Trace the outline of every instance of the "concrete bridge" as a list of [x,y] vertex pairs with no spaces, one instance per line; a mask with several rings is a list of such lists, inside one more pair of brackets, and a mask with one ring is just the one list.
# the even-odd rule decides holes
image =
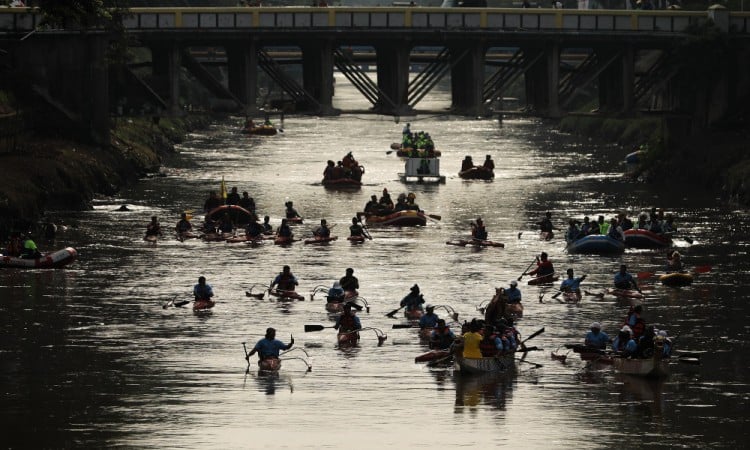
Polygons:
[[[258,81],[261,70],[275,82],[293,102],[297,111],[323,115],[340,113],[333,108],[333,73],[340,70],[370,103],[372,113],[402,115],[419,113],[418,103],[445,77],[450,75],[452,113],[479,116],[487,114],[512,87],[522,84],[527,111],[545,117],[559,117],[593,98],[599,113],[630,114],[649,106],[672,111],[687,103],[667,87],[681,73],[673,52],[689,38],[688,29],[712,21],[727,35],[734,53],[724,67],[716,68],[716,84],[720,87],[721,107],[710,106],[705,121],[721,115],[733,101],[747,95],[750,74],[747,65],[750,36],[750,13],[736,13],[717,6],[703,12],[669,11],[380,7],[308,7],[238,8],[135,8],[124,21],[125,29],[151,56],[145,60],[151,71],[147,78],[133,70],[114,72],[104,65],[109,34],[101,30],[41,30],[40,17],[34,10],[0,8],[0,41],[16,69],[27,74],[51,98],[97,123],[122,104],[122,90],[111,85],[136,84],[146,95],[136,101],[153,103],[158,109],[175,113],[181,109],[180,75],[184,66],[215,96],[224,99],[238,110],[253,111],[258,104]],[[294,47],[299,55],[301,70],[293,74],[276,60],[273,49]],[[219,51],[225,64],[225,81],[202,62],[201,50]],[[363,61],[378,67],[375,81],[358,67]],[[414,62],[421,64],[421,71],[411,78],[409,70]]]

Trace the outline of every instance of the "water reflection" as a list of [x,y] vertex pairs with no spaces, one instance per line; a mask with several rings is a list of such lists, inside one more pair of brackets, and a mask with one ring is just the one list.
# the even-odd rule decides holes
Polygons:
[[478,405],[483,404],[499,410],[505,410],[508,403],[511,399],[517,375],[514,373],[506,373],[504,374],[460,375],[454,375],[456,398],[454,410],[456,414],[464,414],[470,412],[476,411]]

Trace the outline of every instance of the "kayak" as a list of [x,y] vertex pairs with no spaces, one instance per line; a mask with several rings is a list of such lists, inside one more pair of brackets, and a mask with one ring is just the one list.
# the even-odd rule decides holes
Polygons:
[[357,244],[362,243],[367,239],[363,236],[350,236],[346,239],[349,241],[353,244]]
[[382,216],[366,213],[365,215],[368,225],[395,226],[426,226],[427,218],[425,214],[414,210],[404,210]]
[[432,350],[426,353],[419,355],[415,358],[415,363],[426,362],[434,362],[439,360],[451,358],[452,356],[452,352],[449,348],[444,350]]
[[459,177],[463,179],[469,179],[492,180],[494,177],[494,170],[487,169],[482,166],[475,166],[463,171],[458,172]]
[[659,277],[659,281],[664,285],[669,286],[686,286],[692,284],[694,278],[692,274],[687,272],[674,272],[672,273],[664,274]]
[[198,299],[200,300],[195,300],[193,306],[193,310],[205,310],[213,308],[215,306],[215,302],[208,299]]
[[269,357],[264,359],[258,360],[259,371],[260,370],[262,371],[277,372],[281,369],[281,358]]
[[262,244],[263,238],[262,236],[258,236],[254,238],[251,238],[245,235],[240,236],[234,236],[226,240],[227,243],[247,243],[251,244],[256,245]]
[[512,352],[493,357],[473,358],[465,358],[459,353],[454,355],[454,368],[463,374],[507,373],[512,372],[515,367],[515,352]]
[[337,179],[323,179],[322,182],[323,186],[327,188],[358,188],[362,186],[362,182],[351,178],[339,178]]
[[349,346],[356,345],[360,338],[359,332],[345,332],[337,334],[337,341],[340,346]]
[[313,244],[322,245],[327,244],[338,239],[338,237],[336,236],[330,236],[332,237],[324,238],[317,237],[313,238],[304,240],[304,244]]
[[225,242],[229,239],[236,237],[233,233],[207,233],[202,236],[203,240],[207,242]]
[[548,241],[553,239],[554,237],[554,232],[550,231],[541,231],[539,235],[540,240]]
[[607,294],[612,295],[617,297],[626,298],[641,299],[645,298],[644,294],[636,290],[626,289],[609,288],[604,292]]
[[672,241],[671,237],[666,234],[655,233],[644,229],[631,229],[625,231],[625,246],[631,248],[659,248],[671,246]]
[[296,291],[288,290],[272,289],[268,291],[270,295],[276,297],[281,301],[288,301],[297,300],[304,301],[305,297],[295,292]]
[[287,237],[277,236],[274,240],[274,244],[277,245],[291,245],[296,240],[292,238],[294,237]]
[[528,281],[528,285],[532,285],[549,284],[553,283],[559,280],[559,276],[558,276],[553,273],[550,274],[533,278]]
[[291,218],[286,218],[287,222],[289,225],[293,225],[302,224],[303,222],[303,218],[301,217],[293,217]]
[[625,248],[625,243],[605,235],[589,235],[569,243],[566,248],[568,253],[591,254],[596,254],[600,255],[609,254],[616,254],[623,253]]
[[579,292],[563,292],[561,296],[562,300],[566,303],[577,303],[581,301],[582,297],[581,293]]
[[78,255],[76,250],[70,246],[62,249],[42,255],[40,258],[32,259],[10,256],[0,255],[0,267],[31,269],[52,268],[59,268],[71,263],[76,260]]
[[505,244],[501,243],[487,240],[474,240],[476,239],[467,240],[459,239],[461,240],[449,241],[446,242],[447,245],[463,246],[486,247],[499,247],[503,248]]
[[261,126],[256,126],[249,128],[243,128],[241,131],[242,134],[254,135],[267,136],[272,136],[277,134],[277,129],[272,125],[259,125]]

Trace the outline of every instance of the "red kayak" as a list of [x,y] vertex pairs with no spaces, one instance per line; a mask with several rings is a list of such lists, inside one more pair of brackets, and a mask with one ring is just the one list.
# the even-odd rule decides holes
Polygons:
[[294,237],[289,237],[277,236],[274,240],[274,244],[277,245],[291,245],[291,244],[296,241],[292,238]]
[[337,334],[337,339],[339,346],[349,346],[356,345],[360,338],[359,332],[345,332]]
[[432,350],[428,352],[415,357],[415,363],[424,362],[430,362],[441,359],[446,358],[452,355],[451,350]]
[[193,306],[193,310],[205,310],[213,308],[215,304],[215,302],[208,299],[197,299],[199,300],[195,300]]
[[552,274],[546,275],[533,278],[528,281],[528,285],[532,285],[549,284],[553,283],[559,280],[559,276]]
[[349,241],[353,244],[357,244],[362,243],[367,239],[363,236],[350,236],[346,239]]

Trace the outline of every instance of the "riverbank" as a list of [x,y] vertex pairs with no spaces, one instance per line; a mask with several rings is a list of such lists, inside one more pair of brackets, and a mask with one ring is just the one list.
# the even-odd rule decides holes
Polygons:
[[158,173],[163,157],[174,152],[174,145],[180,143],[187,135],[189,131],[207,126],[211,118],[204,115],[192,115],[175,118],[162,118],[157,125],[150,117],[120,118],[113,125],[111,132],[111,145],[107,148],[85,144],[69,139],[31,136],[19,139],[14,148],[0,154],[0,236],[6,237],[10,231],[35,230],[46,212],[56,210],[81,210],[91,208],[91,201],[95,194],[113,195],[121,188],[145,176]]

